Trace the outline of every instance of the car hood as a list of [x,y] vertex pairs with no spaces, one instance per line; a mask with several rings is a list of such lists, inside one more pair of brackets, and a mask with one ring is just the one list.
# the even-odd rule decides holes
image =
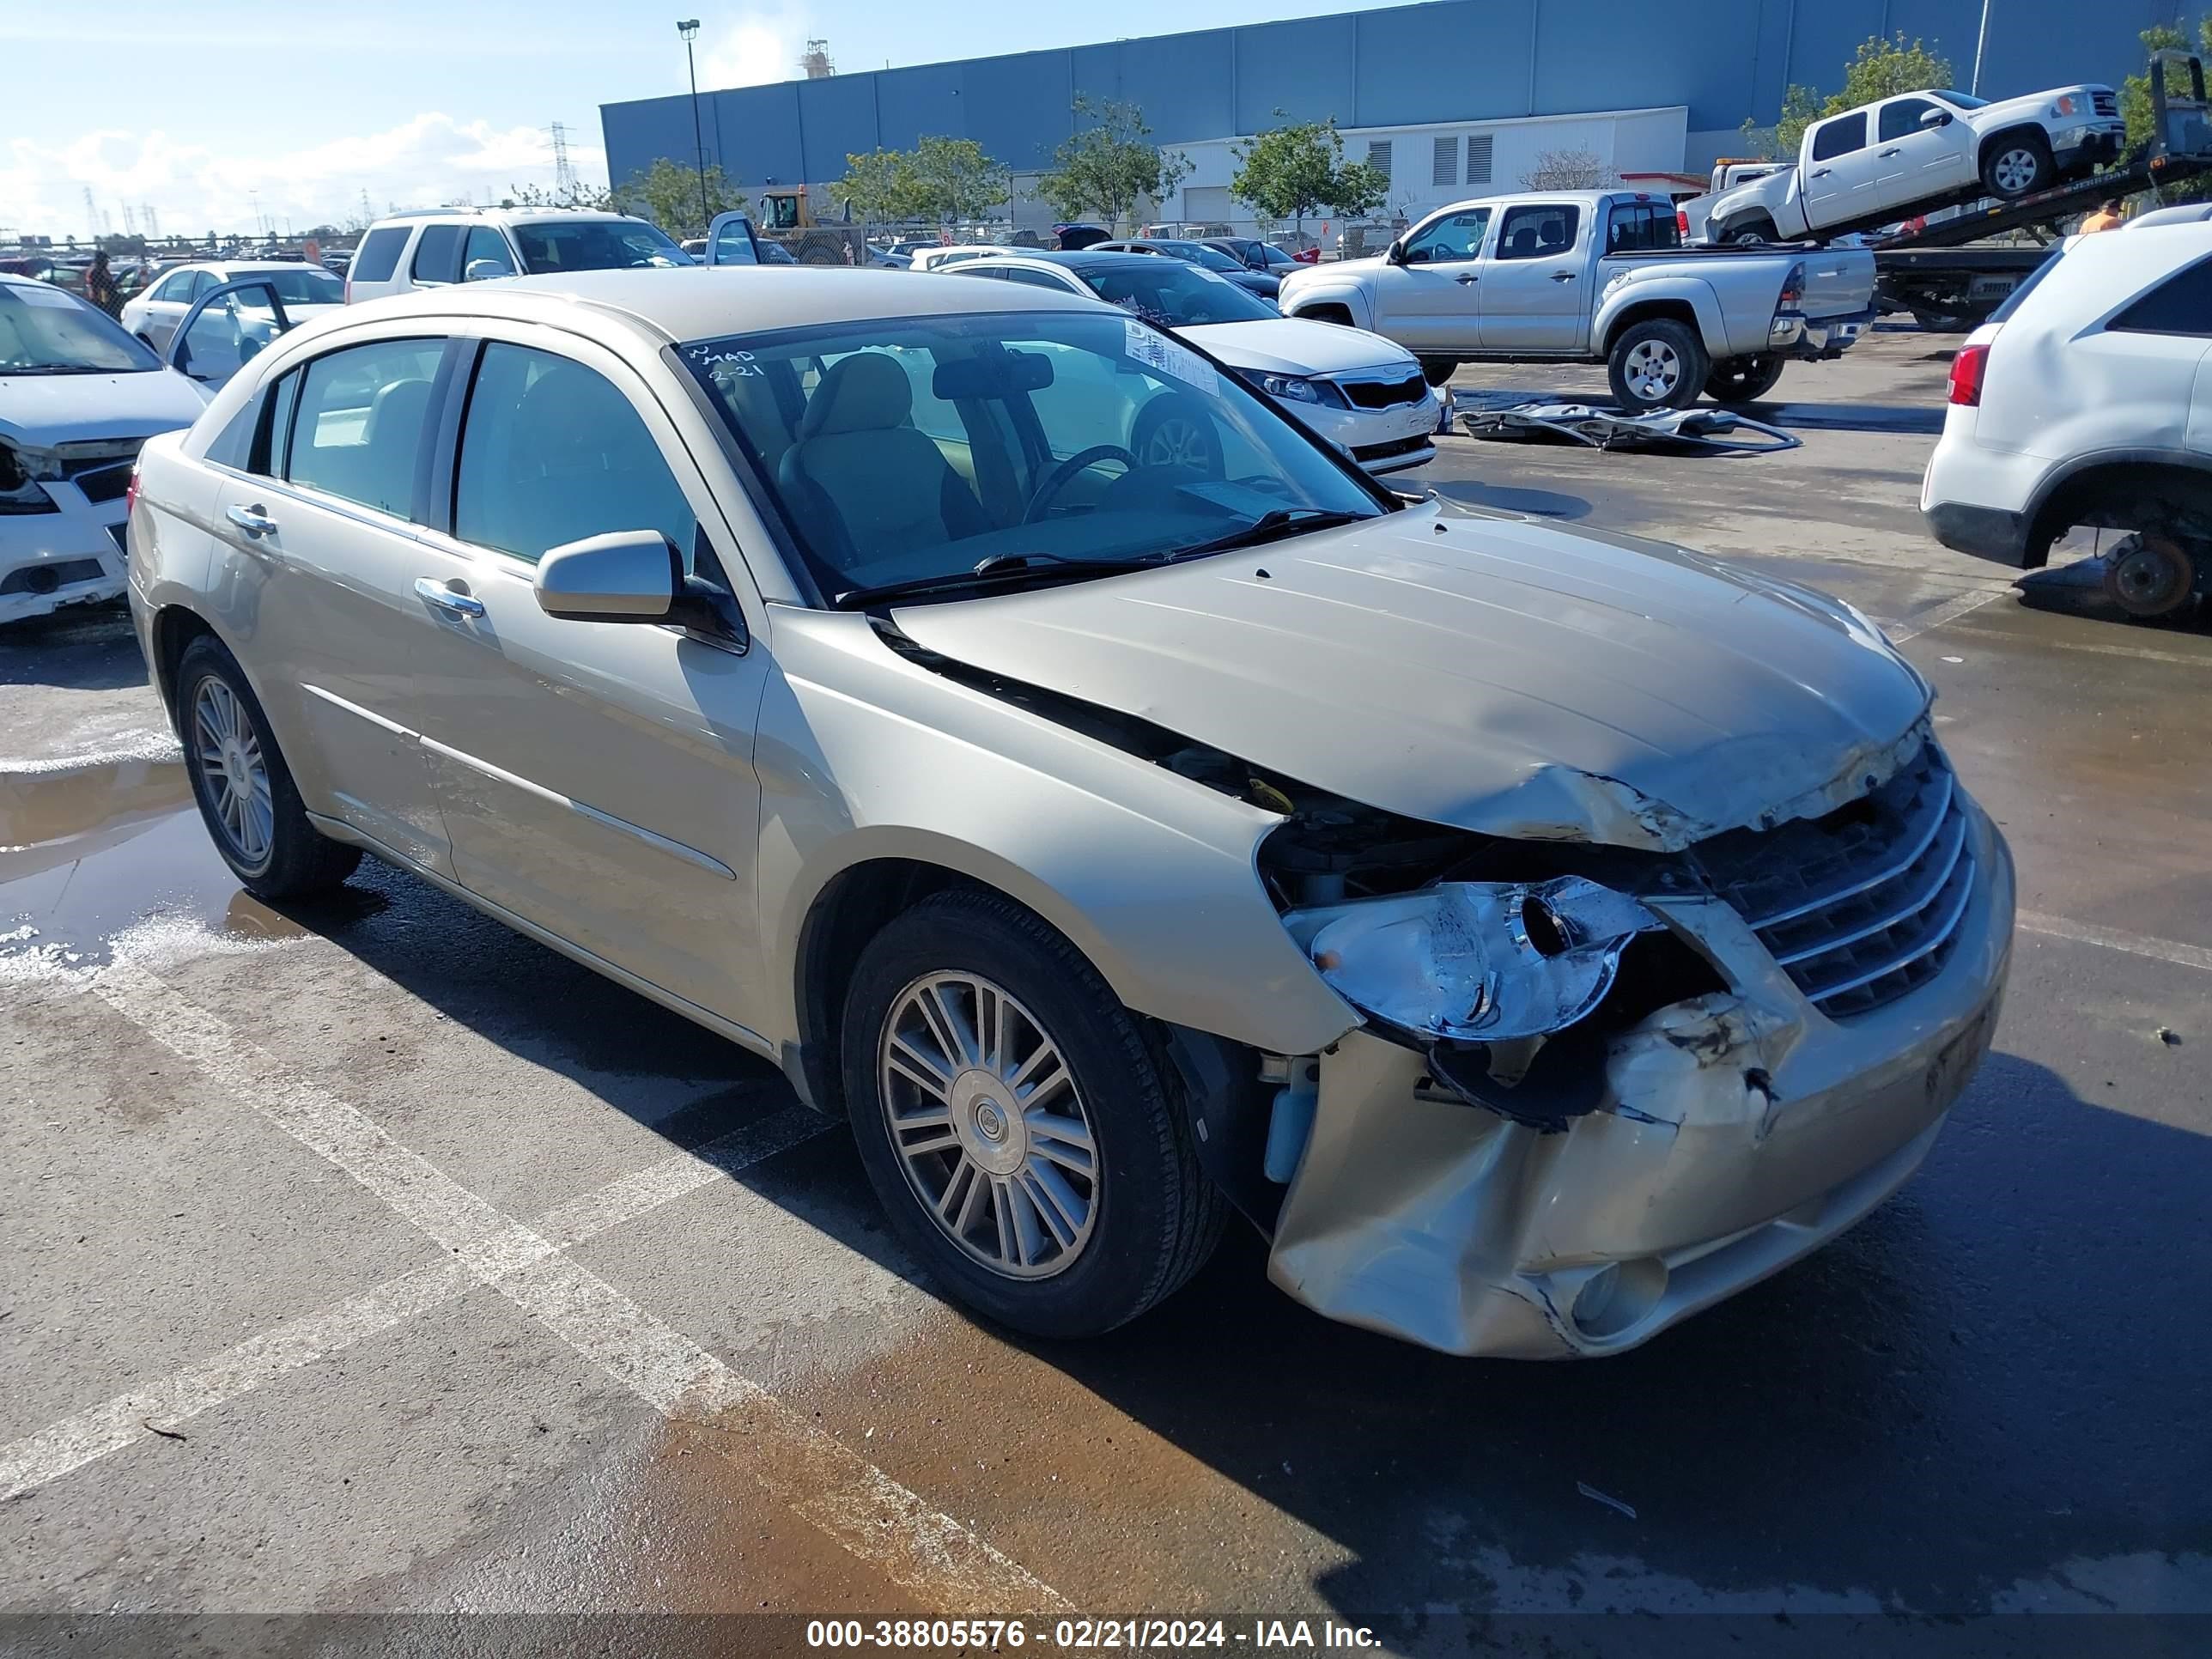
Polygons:
[[47,449],[70,441],[141,437],[190,425],[205,408],[206,399],[193,382],[175,372],[166,369],[110,374],[0,375],[0,434],[21,446]]
[[2081,101],[2078,115],[2083,118],[2094,118],[2093,99],[2097,94],[2113,96],[2113,88],[2101,84],[2081,83],[1992,102],[1971,112],[1974,126],[1991,130],[2017,119],[2031,120],[2043,118],[2057,100],[2070,95]]
[[1289,778],[1407,817],[1502,836],[1674,850],[1720,830],[1820,814],[1884,779],[1923,741],[1930,689],[1859,614],[1835,600],[1665,544],[1565,531],[1505,515],[1462,514],[1429,507],[1292,541],[1144,573],[1013,595],[897,609],[896,625],[919,645],[957,662],[1144,719]]
[[1417,364],[1413,354],[1385,337],[1363,330],[1303,319],[1288,318],[1194,325],[1176,331],[1231,366],[1260,372],[1302,375],[1328,374],[1377,368],[1403,368],[1413,373]]

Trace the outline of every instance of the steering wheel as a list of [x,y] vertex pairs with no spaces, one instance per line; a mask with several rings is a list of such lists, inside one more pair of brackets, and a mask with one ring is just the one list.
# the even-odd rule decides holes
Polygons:
[[1053,498],[1079,473],[1106,460],[1119,460],[1131,471],[1137,470],[1137,459],[1130,451],[1117,445],[1103,444],[1089,447],[1059,464],[1039,484],[1024,511],[1024,524],[1036,523]]

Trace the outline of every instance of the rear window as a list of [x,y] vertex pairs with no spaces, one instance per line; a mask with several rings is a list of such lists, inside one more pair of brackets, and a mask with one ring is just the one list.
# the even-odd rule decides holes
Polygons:
[[1607,230],[1607,252],[1614,253],[1673,249],[1681,246],[1679,221],[1672,204],[1653,202],[1617,205],[1610,210]]
[[350,275],[357,281],[380,283],[391,279],[410,232],[406,226],[393,226],[373,229],[360,245],[350,267]]
[[2212,335],[2212,259],[2205,259],[2181,270],[2134,301],[2107,325],[2108,331],[2143,332],[2199,337]]

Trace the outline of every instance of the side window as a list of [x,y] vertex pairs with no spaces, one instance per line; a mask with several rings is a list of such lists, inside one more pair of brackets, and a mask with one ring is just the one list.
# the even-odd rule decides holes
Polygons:
[[305,366],[284,472],[289,480],[404,519],[410,514],[416,472],[425,427],[431,417],[433,385],[445,343],[441,340],[381,341],[330,353]]
[[752,264],[759,263],[748,222],[743,219],[733,219],[723,226],[715,237],[712,251],[715,263],[719,264]]
[[1680,246],[1679,222],[1672,208],[1654,203],[1637,203],[1613,206],[1609,214],[1606,252],[1612,253],[1672,249]]
[[1045,289],[1056,292],[1066,293],[1073,291],[1067,283],[1045,272],[1025,268],[1010,268],[1003,273],[1008,280],[1022,284]]
[[571,360],[532,349],[494,341],[486,346],[472,386],[462,431],[454,501],[456,538],[534,562],[553,547],[599,534],[659,529],[690,561],[697,529],[695,517],[655,439],[628,398],[604,376]]
[[2205,259],[2179,272],[2129,304],[2106,326],[2108,331],[2154,333],[2203,337],[2212,335],[2212,259]]
[[153,300],[166,303],[188,303],[197,272],[178,272],[162,282],[149,297]]
[[352,276],[360,282],[381,283],[392,278],[410,231],[405,225],[393,225],[373,229],[360,245],[349,270]]
[[1558,257],[1573,247],[1579,226],[1579,209],[1571,204],[1510,207],[1503,216],[1495,260],[1508,260]]
[[265,389],[249,398],[209,444],[204,453],[205,461],[243,471],[250,467],[255,436],[264,412],[269,393]]
[[1879,141],[1887,142],[1911,136],[1918,131],[1922,117],[1936,107],[1930,100],[1919,98],[1900,98],[1884,104],[1879,113],[1877,131]]
[[1813,145],[1813,160],[1827,160],[1862,149],[1866,144],[1866,114],[1863,110],[1833,118],[1818,129]]
[[1483,208],[1444,216],[1425,226],[1407,241],[1404,257],[1407,264],[1462,262],[1479,257],[1492,210]]
[[[516,275],[515,263],[503,234],[494,227],[479,225],[469,228],[462,259],[463,281],[476,281]],[[417,266],[422,263],[418,253]]]
[[269,396],[269,418],[264,441],[249,463],[251,469],[273,477],[284,477],[298,398],[304,371],[296,369],[285,374]]
[[430,224],[422,228],[410,266],[410,275],[416,282],[433,283],[452,283],[456,280],[459,252],[463,227],[453,224]]

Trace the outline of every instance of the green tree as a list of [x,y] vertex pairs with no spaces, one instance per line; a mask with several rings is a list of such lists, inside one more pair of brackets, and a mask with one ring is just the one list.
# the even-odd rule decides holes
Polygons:
[[[603,211],[616,210],[611,190],[580,180],[568,188],[554,189],[535,183],[510,185],[508,194],[501,201],[501,207],[523,208],[585,209]],[[696,175],[686,174],[693,180],[693,209],[696,211]]]
[[1230,185],[1232,195],[1251,206],[1262,220],[1291,219],[1302,235],[1304,218],[1327,210],[1349,217],[1371,211],[1387,199],[1390,185],[1387,173],[1365,162],[1345,162],[1341,137],[1332,118],[1328,121],[1288,124],[1261,132],[1231,150],[1237,167]]
[[1141,199],[1161,200],[1188,174],[1194,165],[1182,152],[1165,152],[1150,142],[1151,131],[1136,104],[1097,100],[1079,93],[1073,111],[1085,125],[1056,149],[1054,168],[1038,179],[1035,193],[1065,219],[1079,219],[1096,211],[1116,228],[1129,220]]
[[[2130,149],[2142,145],[2152,137],[2153,112],[2148,68],[2144,72],[2126,77],[2120,90],[2119,106],[2126,123],[2125,143]],[[2184,31],[2164,24],[2142,31],[2140,37],[2147,60],[2161,51],[2191,52],[2191,43]],[[2199,18],[2197,55],[2212,57],[2212,14]],[[2168,64],[2168,94],[2188,90],[2175,85],[2174,65]]]
[[872,224],[917,218],[913,155],[908,152],[879,149],[866,153],[848,153],[847,174],[827,187],[831,199],[856,219]]
[[1900,94],[1951,87],[1954,73],[1950,62],[1915,38],[1909,45],[1901,30],[1892,40],[1872,36],[1860,45],[1844,70],[1843,89],[1822,100],[1817,89],[1793,84],[1785,88],[1778,122],[1771,128],[1758,128],[1747,119],[1741,130],[1747,155],[1786,160],[1797,155],[1806,128],[1819,119]]
[[975,140],[924,136],[914,154],[912,169],[917,205],[922,216],[941,222],[960,223],[977,221],[992,209],[1004,204],[1011,198],[1011,170],[987,155]]
[[718,165],[708,165],[704,170],[705,219],[702,220],[702,177],[697,170],[664,157],[656,159],[647,171],[634,174],[613,197],[613,205],[647,218],[678,240],[704,235],[709,220],[716,214],[743,206],[742,198],[727,185]]

